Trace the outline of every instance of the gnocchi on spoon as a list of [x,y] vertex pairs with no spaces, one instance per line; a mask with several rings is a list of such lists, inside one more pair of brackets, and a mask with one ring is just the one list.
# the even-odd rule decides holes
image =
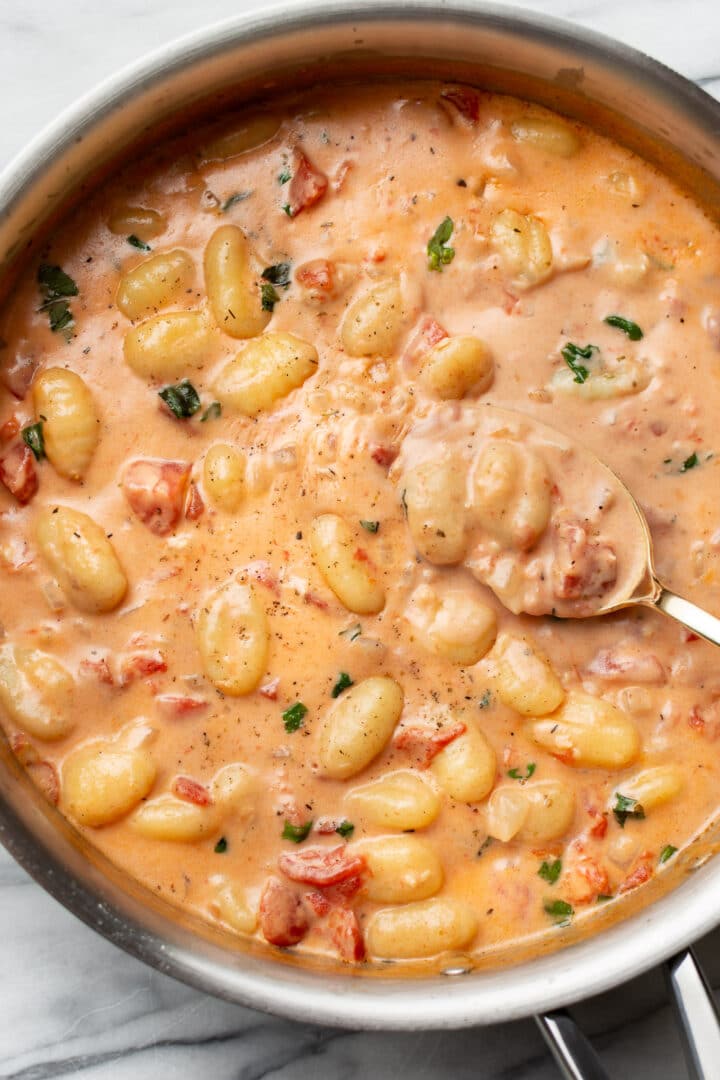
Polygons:
[[434,565],[463,565],[481,582],[489,587],[510,612],[571,618],[599,616],[637,603],[656,607],[715,644],[720,644],[720,620],[661,585],[654,570],[651,537],[647,521],[631,493],[611,470],[587,450],[558,431],[523,414],[490,405],[449,405],[440,407],[409,431],[392,471],[407,517],[408,527],[420,554]]

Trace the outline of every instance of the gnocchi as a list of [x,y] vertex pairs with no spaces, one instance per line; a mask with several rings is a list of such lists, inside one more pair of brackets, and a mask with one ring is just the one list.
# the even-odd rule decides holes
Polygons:
[[232,696],[243,696],[255,689],[266,669],[269,651],[270,632],[267,616],[252,585],[231,579],[209,597],[199,613],[197,620],[197,644],[207,677],[217,689]]
[[637,728],[626,715],[609,701],[578,691],[571,691],[566,696],[563,704],[549,716],[533,718],[526,723],[526,731],[535,742],[571,766],[603,768],[612,770],[625,768],[637,758],[640,750],[640,738]]
[[153,786],[158,768],[149,750],[142,746],[130,747],[104,740],[78,747],[65,759],[62,772],[62,804],[73,818],[83,825],[98,827],[110,824],[125,816],[144,799]]
[[224,366],[214,383],[215,392],[222,405],[242,414],[253,417],[275,404],[300,386],[316,372],[318,363],[318,353],[311,344],[289,333],[269,332],[247,343],[242,351]]
[[226,225],[219,228],[214,232],[207,245],[204,257],[205,282],[210,306],[218,327],[230,337],[244,339],[254,337],[262,332],[270,320],[271,314],[262,304],[261,291],[253,265],[252,255],[245,235],[238,226]]
[[514,210],[506,209],[495,218],[491,230],[492,239],[507,271],[511,276],[516,286],[527,288],[540,285],[550,277],[553,267],[553,257],[550,239],[544,223],[538,218],[529,214],[521,214]]
[[80,480],[90,464],[99,440],[99,420],[93,396],[83,379],[72,371],[62,368],[47,368],[33,383],[33,402],[36,416],[42,421],[45,453],[58,474],[73,480]]
[[119,284],[116,300],[117,307],[133,321],[178,301],[188,291],[194,276],[194,264],[187,252],[177,249],[151,256],[124,274]]
[[341,344],[349,356],[358,357],[377,355],[384,357],[391,356],[397,347],[407,315],[399,280],[389,279],[375,284],[359,295],[347,310],[341,329]]
[[469,724],[464,733],[455,738],[435,756],[431,768],[440,786],[456,801],[469,804],[482,801],[490,792],[495,782],[496,772],[496,756],[492,747],[483,733],[474,724]]
[[311,549],[321,575],[340,601],[349,611],[359,614],[377,614],[385,605],[385,591],[378,572],[346,522],[337,515],[326,514],[314,519],[311,529]]
[[362,771],[387,745],[399,719],[403,704],[403,692],[398,683],[386,676],[371,676],[347,690],[328,711],[322,720],[318,741],[318,757],[322,775],[335,779],[346,779]]
[[360,814],[374,825],[383,828],[392,828],[407,831],[417,830],[431,825],[437,818],[441,809],[441,801],[435,789],[416,773],[409,770],[399,770],[351,790],[345,798],[346,805],[351,812]]
[[144,378],[159,381],[186,376],[188,372],[196,372],[204,368],[213,356],[213,337],[204,315],[197,311],[176,311],[151,317],[128,330],[124,338],[123,348],[125,361],[134,373]]
[[46,510],[38,517],[37,532],[38,544],[47,564],[69,601],[80,610],[88,613],[99,614],[110,612],[119,606],[127,590],[127,579],[113,547],[104,530],[86,514],[66,506],[57,506]]
[[415,959],[431,957],[443,952],[467,948],[476,936],[479,928],[478,918],[470,904],[447,897],[438,897],[398,907],[380,910],[370,919],[367,929],[367,945],[371,955],[383,959]]

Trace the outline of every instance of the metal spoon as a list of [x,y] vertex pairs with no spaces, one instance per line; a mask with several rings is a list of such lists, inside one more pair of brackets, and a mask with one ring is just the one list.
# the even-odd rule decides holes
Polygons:
[[[492,405],[462,402],[440,406],[411,430],[405,438],[395,473],[402,485],[408,470],[419,464],[437,461],[445,452],[451,456],[454,477],[465,472],[469,477],[480,448],[491,443],[504,442],[522,448],[542,448],[544,457],[559,471],[550,470],[552,478],[566,484],[580,504],[592,486],[603,487],[612,493],[611,510],[605,512],[604,525],[621,526],[622,535],[605,534],[620,547],[616,581],[597,602],[573,609],[570,603],[559,602],[557,614],[570,618],[598,616],[639,604],[656,608],[712,643],[720,645],[720,619],[673,592],[659,580],[654,565],[650,528],[643,512],[630,491],[614,472],[591,452],[562,433],[522,413]],[[528,601],[513,594],[511,603],[493,573],[483,573],[471,552],[464,562],[474,574],[494,591],[503,604],[516,613],[539,614],[549,611],[531,611]],[[549,540],[541,537],[529,554],[536,559],[551,559]],[[569,462],[573,468],[562,475]]]

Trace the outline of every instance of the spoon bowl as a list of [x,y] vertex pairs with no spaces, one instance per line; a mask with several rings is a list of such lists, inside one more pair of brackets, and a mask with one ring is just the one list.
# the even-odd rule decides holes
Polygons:
[[632,493],[612,470],[586,448],[559,431],[522,413],[488,404],[454,403],[439,406],[407,434],[393,472],[406,510],[410,531],[421,555],[438,565],[462,564],[513,613],[573,618],[599,617],[637,604],[656,608],[714,644],[720,644],[720,619],[676,594],[659,581],[654,565],[652,539],[648,522]]

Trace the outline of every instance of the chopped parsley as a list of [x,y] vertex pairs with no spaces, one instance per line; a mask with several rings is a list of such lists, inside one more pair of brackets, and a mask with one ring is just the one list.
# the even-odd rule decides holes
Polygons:
[[616,803],[613,809],[613,813],[620,827],[623,828],[628,817],[633,817],[637,819],[645,819],[645,811],[641,804],[634,798],[624,796],[616,791]]
[[343,838],[349,837],[353,832],[355,828],[354,824],[346,819],[339,824],[335,830],[335,832]]
[[532,762],[526,766],[525,776],[521,774],[519,768],[514,768],[508,771],[508,776],[513,779],[518,780],[523,783],[532,777],[537,767],[536,763]]
[[292,264],[289,262],[281,262],[281,263],[270,265],[263,270],[261,275],[264,280],[272,284],[287,288],[291,282],[291,268]]
[[553,885],[558,881],[562,868],[562,862],[559,858],[551,862],[543,861],[538,871],[538,875],[549,884]]
[[217,842],[214,847],[214,852],[219,854],[223,854],[227,851],[228,847],[228,843],[226,838],[223,835]]
[[638,341],[642,339],[644,335],[642,330],[636,323],[621,316],[615,314],[605,317],[604,322],[608,325],[618,329],[625,333],[631,341]]
[[437,228],[427,245],[428,263],[429,270],[441,271],[443,266],[449,264],[455,256],[455,249],[447,244],[453,234],[454,224],[450,217],[446,216]]
[[676,854],[678,848],[668,843],[662,850],[659,857],[659,862],[661,865],[665,863]]
[[286,839],[298,844],[304,841],[309,834],[313,824],[313,820],[311,819],[303,824],[298,826],[294,825],[286,819],[283,830],[281,835],[282,839]]
[[278,175],[278,182],[281,186],[287,183],[292,179],[292,175],[288,168],[284,167]]
[[343,692],[345,690],[354,685],[353,680],[347,672],[340,672],[338,679],[332,689],[331,694],[333,698],[339,697]]
[[37,278],[43,299],[39,310],[48,312],[50,329],[55,332],[71,328],[74,324],[72,312],[69,306],[68,298],[79,295],[78,287],[74,280],[57,265],[41,264],[38,270]]
[[252,190],[247,190],[245,191],[237,192],[229,196],[222,204],[220,208],[221,212],[225,213],[239,203],[249,198],[252,194]]
[[360,523],[361,527],[368,532],[372,533],[376,533],[379,531],[380,523],[379,521],[373,521],[360,519]]
[[685,459],[680,468],[680,472],[684,473],[694,468],[699,465],[699,460],[696,452],[693,452],[689,457]]
[[588,378],[590,374],[589,369],[579,362],[582,360],[591,360],[594,351],[598,351],[598,347],[594,345],[588,345],[584,347],[577,346],[573,343],[569,342],[562,348],[561,353],[566,363],[574,375],[574,382],[580,384],[584,383]]
[[187,419],[194,415],[200,408],[200,398],[194,386],[186,379],[176,385],[169,385],[159,391],[159,395],[173,415],[179,419]]
[[21,435],[24,442],[32,452],[36,460],[39,461],[46,457],[45,450],[43,428],[42,422],[40,422],[24,427],[21,431]]
[[136,234],[130,234],[126,239],[129,244],[140,251],[147,252],[152,251],[151,246],[138,237]]
[[205,409],[200,419],[200,422],[204,423],[212,419],[216,419],[220,417],[222,413],[222,407],[220,402],[214,401]]
[[357,623],[339,632],[338,635],[347,639],[352,642],[362,634],[362,628],[360,623]]
[[261,288],[261,304],[262,310],[272,312],[276,303],[281,299],[273,285],[269,282],[263,282]]
[[281,713],[285,729],[287,733],[292,733],[298,730],[303,724],[304,718],[308,711],[306,706],[299,701]]
[[293,211],[290,205],[286,203],[282,207],[283,212],[290,218],[294,217],[293,216]]
[[598,894],[596,901],[598,903],[604,903],[609,901],[613,899],[613,896],[610,894]]
[[574,914],[574,910],[571,904],[563,900],[546,900],[544,903],[544,911],[551,916],[560,919],[566,924]]
[[490,689],[486,689],[478,703],[478,707],[481,709],[485,709],[491,706],[492,700],[492,695]]

